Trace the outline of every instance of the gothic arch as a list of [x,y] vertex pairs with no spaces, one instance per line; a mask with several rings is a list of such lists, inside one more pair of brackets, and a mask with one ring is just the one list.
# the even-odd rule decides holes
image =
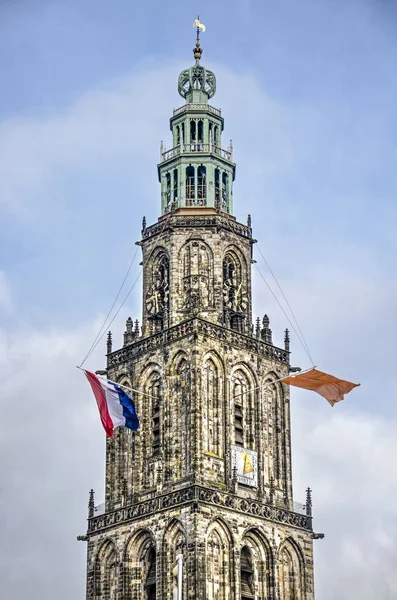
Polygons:
[[[255,598],[267,598],[271,596],[274,585],[274,561],[271,546],[266,536],[258,528],[248,528],[242,536],[241,549],[248,548],[251,554],[252,573],[250,575],[248,583],[251,588],[251,592]],[[241,581],[240,586],[243,587]],[[240,588],[240,592],[244,591]]]
[[141,600],[141,598],[148,600],[155,598],[155,592],[157,560],[157,551],[155,538],[152,532],[149,528],[140,528],[130,536],[126,545],[124,555],[124,597],[128,600]]
[[271,459],[269,465],[268,478],[273,477],[276,486],[284,490],[284,499],[288,494],[288,444],[286,424],[287,420],[284,391],[281,382],[275,381],[281,377],[275,372],[266,373],[262,385],[271,384],[263,389],[264,399],[264,405],[266,406],[268,427],[268,444]]
[[115,544],[112,539],[108,539],[103,542],[98,551],[95,563],[95,573],[94,578],[95,600],[117,600],[118,596],[119,572],[119,564],[118,555]]
[[[247,263],[246,259],[244,255],[238,247],[234,245],[229,245],[224,249],[222,261],[225,269],[225,262],[229,260],[231,267],[234,267],[234,271],[237,277],[240,277],[246,284],[247,267]],[[224,278],[233,276],[231,271],[226,273],[224,272]]]
[[231,439],[232,443],[243,446],[252,450],[257,450],[258,433],[257,429],[260,422],[256,409],[257,404],[256,399],[257,394],[255,390],[258,386],[256,377],[251,368],[244,363],[237,363],[232,369],[230,377],[230,393],[233,418],[232,424]]
[[167,525],[164,531],[162,544],[163,554],[163,565],[162,570],[164,586],[161,597],[165,600],[173,600],[173,566],[178,555],[182,555],[182,574],[183,596],[187,598],[188,588],[187,542],[187,538],[185,529],[182,524],[178,519],[172,518]]
[[169,470],[167,479],[178,480],[188,473],[190,450],[190,392],[189,394],[191,376],[190,359],[186,352],[180,351],[176,353],[171,362],[171,372],[172,376],[171,391],[174,401],[171,403],[167,403],[166,410],[168,411],[166,419],[167,427],[166,438],[167,442],[166,447],[166,454],[169,465]]
[[214,519],[208,526],[206,538],[206,580],[207,592],[206,596],[207,600],[231,600],[234,596],[234,574],[233,537],[231,531],[224,521],[220,519]]
[[180,296],[180,308],[187,310],[199,310],[208,308],[213,306],[214,302],[214,296],[213,292],[214,284],[214,260],[212,250],[208,244],[199,238],[190,238],[181,248],[179,254],[179,264],[181,265]]
[[242,252],[235,245],[229,245],[224,252],[222,260],[222,283],[224,325],[241,333],[246,332],[249,328],[245,318],[249,316],[250,308],[248,282],[248,273],[247,262]]
[[215,352],[211,351],[204,356],[201,370],[203,415],[203,434],[205,451],[212,453],[219,457],[223,456],[224,450],[224,426],[225,422],[224,405],[223,399],[224,395],[224,367],[223,362]]
[[153,251],[147,261],[144,272],[145,274],[145,291],[144,304],[148,321],[148,330],[151,335],[163,329],[167,325],[169,321],[170,299],[169,295],[170,275],[170,259],[168,251],[162,246],[158,246]]
[[278,556],[278,572],[279,592],[280,600],[303,600],[306,596],[305,571],[305,564],[303,552],[299,544],[291,538],[287,538],[280,546]]
[[136,476],[140,479],[142,489],[153,488],[157,482],[157,475],[158,461],[164,438],[164,406],[165,380],[161,368],[155,363],[150,363],[143,371],[139,378],[139,387],[143,394],[140,394],[140,406],[141,432],[146,432],[139,435],[139,444],[140,452]]

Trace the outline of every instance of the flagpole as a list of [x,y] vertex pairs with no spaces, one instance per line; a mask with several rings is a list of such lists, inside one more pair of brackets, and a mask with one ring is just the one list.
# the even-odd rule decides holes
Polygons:
[[[134,392],[141,395],[151,398],[155,399],[157,398],[153,396],[140,391],[133,388],[131,388],[123,384],[118,383],[113,381],[109,379],[107,379],[108,382],[113,384],[121,388],[123,388],[131,392]],[[86,371],[86,370],[78,366],[75,367],[84,372]]]

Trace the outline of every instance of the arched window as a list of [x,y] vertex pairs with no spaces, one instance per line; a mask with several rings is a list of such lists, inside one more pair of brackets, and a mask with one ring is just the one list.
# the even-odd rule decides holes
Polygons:
[[196,141],[196,133],[197,129],[196,122],[195,120],[191,120],[190,123],[190,142],[193,143]]
[[207,419],[206,436],[206,450],[218,456],[222,454],[221,437],[221,407],[219,371],[215,363],[212,359],[208,359],[203,369],[204,385],[205,411]]
[[206,308],[213,305],[214,298],[213,289],[213,256],[209,247],[200,240],[191,240],[184,245],[179,255],[181,269],[180,270],[182,278],[181,281],[180,307],[184,309],[195,310]]
[[220,171],[219,169],[215,169],[215,204],[216,208],[220,208]]
[[[184,531],[180,522],[175,519],[171,519],[164,532],[162,549],[163,553],[163,593],[162,598],[169,600],[172,598],[179,597],[179,591],[184,600],[188,598],[188,581],[190,577],[189,570],[187,564],[187,558],[186,553],[187,547],[186,536]],[[179,589],[179,579],[175,571],[176,561],[178,556],[182,556],[182,590]]]
[[152,442],[152,455],[156,455],[160,452],[161,436],[161,381],[160,376],[157,374],[152,377],[148,389],[148,393],[151,397],[151,420]]
[[198,174],[197,197],[197,205],[202,206],[206,205],[206,167],[202,166],[198,166]]
[[183,122],[181,125],[181,132],[182,144],[185,144],[185,125]]
[[221,209],[225,211],[228,211],[228,174],[224,172],[223,172],[222,177],[222,181],[221,202]]
[[[128,600],[156,600],[156,547],[154,537],[150,531],[146,529],[138,529],[133,535],[128,543],[125,554],[125,564],[123,576],[123,599]],[[104,595],[100,600],[107,600],[108,596]]]
[[249,299],[247,290],[244,285],[245,281],[245,277],[243,277],[243,271],[242,262],[235,251],[228,251],[223,260],[223,291],[224,313],[224,322],[226,326],[237,331],[244,332],[246,327],[244,319],[249,305]]
[[167,209],[168,211],[171,207],[171,177],[170,173],[167,173],[166,176],[166,203]]
[[176,128],[176,135],[177,133],[176,140],[176,145],[179,146],[181,142],[181,133],[179,124]]
[[200,120],[198,122],[198,143],[201,144],[204,142],[204,127],[203,122],[204,121]]
[[148,322],[147,326],[150,334],[160,331],[167,325],[169,317],[169,259],[163,248],[158,248],[151,262],[150,268],[151,274],[151,279],[148,283],[145,300],[145,305]]
[[117,559],[114,544],[109,540],[103,544],[97,558],[95,572],[95,599],[101,600],[105,598],[111,600],[116,600],[118,584]]
[[145,587],[145,600],[156,600],[156,552],[154,548],[150,548],[145,559],[145,571],[146,573],[144,589]]
[[195,199],[195,170],[193,166],[188,166],[186,169],[186,205],[191,207],[194,203]]
[[173,194],[173,199],[174,203],[178,204],[178,170],[176,169],[175,168],[173,174],[174,182],[173,180],[174,185]]
[[250,549],[246,546],[242,548],[240,555],[240,571],[241,593],[241,600],[255,600],[254,573],[252,562],[252,557]]
[[219,129],[218,126],[214,126],[214,137],[213,141],[215,146],[218,146],[218,133]]
[[279,564],[280,600],[301,600],[304,596],[304,591],[302,588],[302,582],[300,560],[296,550],[291,543],[287,542],[282,549],[280,553]]
[[206,548],[206,571],[207,589],[206,600],[228,600],[235,597],[232,582],[233,564],[230,539],[230,535],[221,523],[217,523],[208,534]]
[[255,429],[254,408],[252,386],[249,379],[243,370],[239,370],[234,373],[232,381],[232,394],[234,409],[234,430],[235,444],[255,451]]

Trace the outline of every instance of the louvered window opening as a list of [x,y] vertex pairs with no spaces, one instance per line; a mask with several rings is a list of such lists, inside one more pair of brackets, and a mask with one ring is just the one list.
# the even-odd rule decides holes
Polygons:
[[239,446],[243,446],[244,444],[243,433],[243,414],[242,407],[239,405],[235,405],[235,444]]
[[252,591],[251,587],[251,583],[253,574],[253,570],[247,554],[244,552],[241,553],[240,571],[241,569],[241,600],[255,600],[255,595]]
[[157,454],[159,452],[160,444],[160,412],[159,407],[158,405],[154,407],[152,418],[153,422],[153,442],[152,446],[153,450],[153,454]]
[[156,600],[156,566],[155,557],[152,557],[151,563],[147,577],[145,586],[146,596],[147,600]]

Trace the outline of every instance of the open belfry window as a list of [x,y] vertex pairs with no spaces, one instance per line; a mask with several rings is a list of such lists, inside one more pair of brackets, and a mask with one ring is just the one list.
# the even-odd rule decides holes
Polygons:
[[145,586],[145,600],[156,600],[156,553],[153,547],[148,551],[147,558],[147,562]]
[[241,550],[240,561],[240,568],[241,590],[241,600],[255,600],[255,595],[253,581],[253,577],[254,573],[252,565],[252,559],[250,550],[246,546]]
[[188,166],[186,169],[186,202],[187,206],[191,206],[194,201],[195,197],[195,170],[193,166]]
[[161,435],[160,434],[161,423],[160,421],[161,417],[160,404],[160,379],[154,379],[150,387],[150,392],[152,403],[152,412],[151,416],[152,424],[152,451],[153,455],[157,455],[160,450]]
[[235,445],[243,447],[244,445],[244,433],[243,429],[244,425],[244,417],[243,408],[244,396],[245,392],[244,385],[240,377],[236,377],[234,380],[233,387],[234,411],[234,419],[235,441]]

